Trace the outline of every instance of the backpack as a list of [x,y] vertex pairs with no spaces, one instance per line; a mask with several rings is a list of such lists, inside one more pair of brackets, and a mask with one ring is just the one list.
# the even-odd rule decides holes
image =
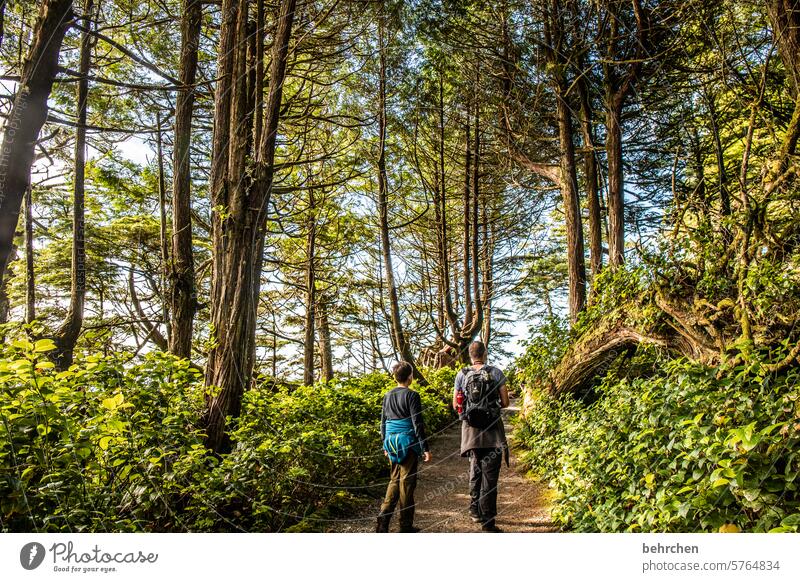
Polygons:
[[479,371],[472,368],[466,368],[462,369],[463,379],[462,389],[465,397],[464,411],[460,419],[467,421],[470,426],[479,429],[485,429],[492,425],[500,416],[500,408],[499,395],[495,385],[490,376],[488,367],[484,365]]

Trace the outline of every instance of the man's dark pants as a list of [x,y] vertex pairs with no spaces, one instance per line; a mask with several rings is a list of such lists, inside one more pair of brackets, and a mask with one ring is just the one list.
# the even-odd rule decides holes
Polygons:
[[487,449],[479,448],[470,451],[470,469],[469,476],[471,501],[470,506],[470,513],[480,517],[485,526],[493,526],[497,512],[497,488],[503,453],[503,449]]
[[399,519],[401,529],[412,528],[415,509],[414,496],[417,480],[418,457],[415,452],[410,451],[402,463],[391,463],[390,480],[380,512],[382,516],[391,516],[399,502]]

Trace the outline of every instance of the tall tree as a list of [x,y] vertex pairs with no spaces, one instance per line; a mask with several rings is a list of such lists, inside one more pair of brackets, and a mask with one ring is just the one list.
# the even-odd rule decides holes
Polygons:
[[387,91],[386,87],[387,77],[385,27],[385,16],[383,8],[383,0],[381,0],[381,6],[378,17],[378,32],[379,80],[378,103],[378,157],[377,161],[378,177],[378,212],[382,257],[390,306],[390,321],[393,346],[400,356],[412,366],[414,376],[419,384],[426,384],[426,379],[418,368],[402,323],[399,304],[399,300],[392,259],[389,232],[388,178],[386,164],[387,112]]
[[191,356],[193,320],[197,304],[195,285],[194,256],[192,241],[191,196],[191,164],[190,153],[198,58],[202,16],[202,0],[184,0],[181,24],[181,48],[179,70],[180,88],[176,98],[173,159],[172,232],[172,247],[170,289],[171,294],[170,307],[171,326],[169,340],[169,350],[175,355],[187,358]]
[[578,315],[585,308],[585,268],[583,231],[579,203],[571,105],[568,101],[568,87],[566,74],[567,64],[564,59],[567,50],[565,40],[565,26],[562,10],[557,0],[548,0],[543,19],[544,27],[544,43],[546,59],[556,101],[556,121],[558,129],[560,152],[560,186],[565,219],[569,284],[569,311],[570,321],[574,324]]
[[603,76],[602,80],[605,111],[606,151],[608,170],[608,186],[607,190],[609,263],[612,268],[620,266],[624,260],[625,221],[622,121],[623,110],[638,78],[647,55],[649,43],[648,37],[649,31],[648,11],[639,0],[631,0],[631,18],[627,17],[625,6],[627,2],[619,0],[602,0],[603,10],[598,11],[598,43],[604,47],[602,62]]
[[92,44],[91,32],[94,27],[94,7],[93,0],[85,0],[83,11],[84,26],[81,35],[79,73],[76,95],[77,121],[75,136],[73,206],[73,219],[70,302],[66,316],[53,338],[57,348],[53,354],[58,368],[65,369],[72,365],[74,349],[83,324],[86,289],[85,208],[85,171],[87,147],[86,138],[86,131]]
[[306,293],[304,330],[305,328],[304,347],[304,377],[303,381],[306,386],[314,384],[314,346],[317,302],[316,285],[316,257],[317,235],[317,220],[315,215],[316,209],[313,185],[309,190],[309,205],[308,209],[305,264],[306,268],[305,285]]
[[598,166],[595,143],[593,86],[594,80],[590,64],[590,47],[586,34],[576,22],[583,20],[578,1],[571,0],[568,6],[571,12],[571,24],[575,38],[575,85],[579,103],[578,112],[583,152],[583,168],[589,227],[590,264],[592,274],[596,275],[600,272],[603,262],[602,236],[603,228],[599,189]]
[[58,59],[65,33],[72,23],[72,0],[44,0],[40,6],[38,17],[34,26],[32,42],[24,63],[11,110],[4,126],[0,160],[0,286],[5,287],[5,276],[13,248],[13,241],[24,195],[30,184],[30,174],[39,133],[48,115],[48,101],[58,69]]
[[[247,39],[252,38],[248,30],[248,0],[224,0],[222,7],[223,18],[219,42],[218,81],[215,93],[215,113],[211,179],[212,203],[212,260],[211,319],[213,342],[206,368],[206,384],[215,390],[209,395],[203,421],[207,436],[207,446],[219,452],[227,447],[225,436],[225,418],[240,414],[242,395],[251,383],[255,357],[255,331],[267,213],[273,186],[275,150],[296,0],[281,0],[273,40],[268,95],[264,110],[263,132],[255,137],[247,118],[255,105],[253,92],[248,93],[248,71]],[[246,172],[247,153],[256,140],[252,172]]]

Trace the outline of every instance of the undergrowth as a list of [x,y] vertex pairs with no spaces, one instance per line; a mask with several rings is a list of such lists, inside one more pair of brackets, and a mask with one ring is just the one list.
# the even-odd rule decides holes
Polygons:
[[[381,395],[395,385],[384,373],[297,388],[258,384],[245,395],[241,417],[231,422],[232,453],[217,456],[203,446],[203,433],[197,427],[204,404],[203,378],[184,361],[158,352],[131,363],[125,354],[85,356],[66,372],[56,372],[47,356],[53,342],[20,340],[6,344],[0,357],[0,527],[5,531],[282,531],[325,515],[328,506],[344,503],[356,493],[372,489],[386,470],[379,434]],[[428,431],[434,432],[450,421],[449,400],[454,371],[447,369],[427,374],[432,385],[420,389]]]
[[579,531],[682,532],[732,530],[759,532],[797,531],[800,521],[800,499],[797,479],[800,472],[800,411],[798,407],[800,370],[795,366],[773,374],[767,366],[783,359],[790,349],[789,340],[751,351],[747,360],[715,367],[671,356],[653,348],[640,347],[635,355],[624,354],[597,380],[596,399],[589,405],[568,394],[554,398],[547,390],[547,376],[575,338],[615,307],[614,303],[604,304],[609,295],[602,295],[570,335],[564,324],[555,320],[540,328],[515,366],[515,381],[524,387],[528,399],[525,417],[518,420],[514,436],[523,464],[533,473],[549,482],[555,493],[553,516],[564,528]]

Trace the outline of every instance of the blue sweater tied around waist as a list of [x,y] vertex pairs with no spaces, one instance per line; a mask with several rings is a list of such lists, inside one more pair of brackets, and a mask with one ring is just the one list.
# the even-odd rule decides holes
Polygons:
[[411,418],[393,419],[386,420],[386,425],[385,438],[383,444],[383,448],[387,451],[389,459],[393,463],[402,463],[411,451],[415,452],[418,456],[422,456],[422,448],[417,440]]

